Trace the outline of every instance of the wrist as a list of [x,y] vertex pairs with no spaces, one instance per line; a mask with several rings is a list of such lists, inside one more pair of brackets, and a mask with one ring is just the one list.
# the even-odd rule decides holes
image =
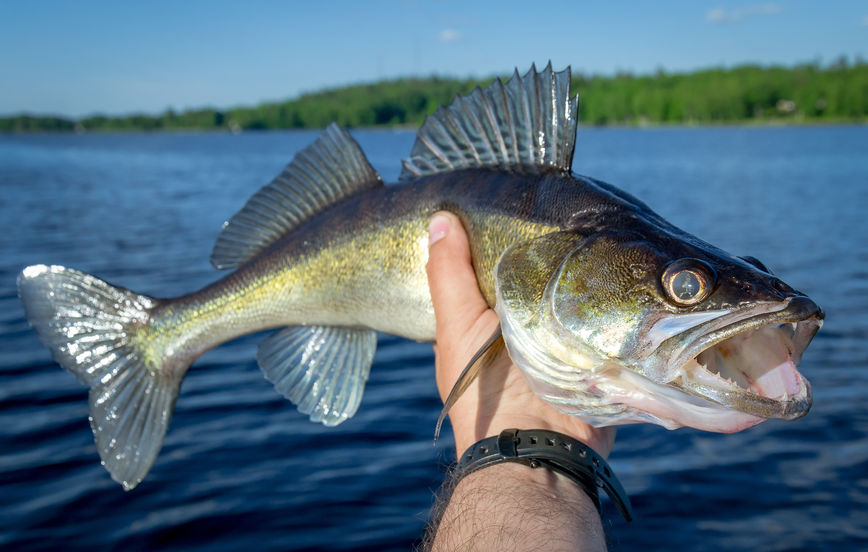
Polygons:
[[531,428],[552,431],[567,435],[587,445],[605,459],[609,457],[614,441],[615,427],[595,428],[579,419],[555,412],[551,409],[550,416],[540,416],[531,411],[521,412],[498,413],[487,418],[481,415],[466,417],[451,417],[456,449],[456,454],[460,454],[482,439],[499,435],[502,431],[512,428]]
[[600,517],[591,499],[569,479],[549,470],[535,470],[525,466],[507,463],[494,466],[473,473],[458,481],[452,492],[448,506],[442,515],[432,551],[464,549],[483,550],[535,550],[544,549],[552,551],[605,550],[605,538]]
[[459,457],[455,476],[460,479],[478,471],[506,463],[515,463],[558,473],[565,476],[588,496],[599,512],[598,488],[605,490],[618,510],[627,521],[633,519],[629,498],[609,465],[598,453],[584,443],[564,434],[543,429],[520,430],[516,429],[506,429],[496,436],[483,439],[473,445]]
[[590,517],[599,516],[595,501],[580,487],[565,476],[552,470],[534,469],[529,466],[515,463],[502,463],[476,471],[460,479],[456,485],[476,488],[487,486],[502,492],[503,488],[509,488],[511,493],[519,494],[531,504],[534,497],[538,496],[545,496],[550,500],[566,504],[571,507],[587,511]]
[[[498,436],[502,431],[511,428],[536,428],[565,433],[569,433],[570,429],[546,419],[531,414],[515,413],[499,414],[486,419],[481,416],[469,419],[467,424],[463,427],[452,425],[455,438],[456,453],[459,455],[481,440],[490,437]],[[579,434],[580,441],[583,436]]]

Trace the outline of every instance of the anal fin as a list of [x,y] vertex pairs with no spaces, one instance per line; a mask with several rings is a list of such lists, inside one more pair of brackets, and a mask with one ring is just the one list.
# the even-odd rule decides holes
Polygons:
[[332,427],[354,415],[359,406],[376,348],[377,339],[375,330],[322,326],[298,326],[286,328],[268,337],[260,346],[257,353],[257,360],[267,380],[273,383],[278,392],[298,406],[299,411],[310,416],[311,420]]

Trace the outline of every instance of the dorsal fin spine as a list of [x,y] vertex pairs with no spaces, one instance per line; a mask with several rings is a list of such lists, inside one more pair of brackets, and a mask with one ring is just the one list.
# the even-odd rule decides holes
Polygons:
[[[483,93],[481,89],[477,87],[479,101],[483,103],[485,107],[483,112],[490,124],[490,129],[497,129],[498,126],[496,118],[491,107],[491,103],[487,97]],[[498,152],[505,154],[507,147],[502,135],[496,132],[492,133],[497,141],[498,148],[496,151],[494,147],[491,148],[492,154],[496,159]]]
[[[466,130],[457,120],[455,111],[450,109],[450,121],[461,136],[464,143],[473,143],[473,139],[468,135]],[[476,148],[469,148],[469,152],[477,164],[482,165],[483,163],[482,159]],[[468,111],[469,118],[471,123],[477,123],[478,120],[472,111]],[[481,137],[485,133],[479,133]]]
[[504,123],[510,134],[510,144],[514,160],[519,158],[517,129],[513,122],[511,115],[512,111],[508,108],[511,104],[509,94],[505,86],[499,81],[498,82],[497,90],[503,99],[505,107],[503,114],[507,120]]
[[[486,127],[478,115],[476,110],[470,110],[469,115],[474,125],[476,130],[480,136],[484,136],[488,139],[480,142],[486,147],[491,159],[496,159],[497,157],[494,144],[492,142],[491,137],[486,131]],[[470,100],[477,105],[482,104],[480,111],[488,116],[493,128],[497,127],[490,118],[490,110],[486,109],[487,105],[487,100],[478,85],[469,96]],[[496,132],[494,137],[500,146],[502,146],[502,139]]]
[[[324,179],[322,174],[311,162],[306,158],[299,159],[298,170],[311,180]],[[326,195],[322,187],[313,187],[310,191],[316,198],[325,203],[333,200],[333,198]]]
[[[436,157],[445,163],[448,162],[448,158],[437,145],[437,144],[427,138],[422,138],[427,146]],[[436,127],[441,133],[446,134],[445,130],[442,123],[438,117],[433,123]]]
[[[524,113],[520,99],[516,98],[516,94],[524,91],[518,87],[510,87],[508,82],[504,89],[508,103],[512,108],[506,113],[510,119],[510,126],[514,140],[514,149],[515,155],[514,159],[520,163],[522,159],[522,153],[521,144],[523,139],[528,137],[523,135],[522,130],[522,126],[518,120],[511,115],[516,114],[516,115]],[[519,81],[519,76],[516,70],[511,81]]]
[[[446,111],[446,121],[450,124],[451,129],[443,128],[447,133],[453,136],[458,136],[461,141],[465,143],[472,143],[470,138],[462,127],[457,121],[453,110],[450,109]],[[465,153],[470,153],[477,163],[482,164],[478,154],[478,152],[472,148],[465,151]]]
[[[533,78],[533,85],[537,92],[535,99],[538,103],[539,110],[544,113],[548,113],[550,110],[546,104],[551,103],[551,99],[553,91],[553,82],[549,80],[551,86],[544,87],[543,79]],[[548,148],[541,144],[539,149],[535,151],[538,158],[538,163],[546,163],[546,160],[551,157],[555,144]],[[546,72],[549,72],[550,66],[543,71],[543,76],[548,76]],[[550,119],[554,126],[556,126],[556,120]]]
[[[522,112],[526,120],[530,118],[532,112],[529,98],[526,92],[527,88],[527,83],[522,83],[525,87],[518,87],[510,89],[514,100],[520,105]],[[533,124],[525,124],[522,129],[524,132],[525,146],[537,146],[537,137],[533,135]],[[527,161],[531,164],[537,163],[535,147],[528,147],[525,156],[528,157]],[[521,79],[517,71],[516,71],[513,79]],[[535,73],[535,66],[532,65],[531,71]],[[518,151],[523,152],[520,146]],[[536,91],[535,87],[532,87],[533,91]]]
[[[304,212],[299,206],[302,201],[301,195],[295,190],[291,188],[286,188],[276,192],[286,199],[289,206],[288,211],[300,218],[304,216]],[[287,179],[281,176],[280,181],[289,185],[290,183]]]

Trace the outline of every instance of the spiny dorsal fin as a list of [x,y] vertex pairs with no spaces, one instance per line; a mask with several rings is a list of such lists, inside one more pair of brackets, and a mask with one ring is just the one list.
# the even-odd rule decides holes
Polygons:
[[541,73],[533,66],[523,77],[516,72],[505,85],[498,80],[484,90],[478,88],[466,97],[457,97],[449,107],[440,107],[434,114],[426,119],[419,132],[409,158],[404,160],[400,180],[454,170],[473,168],[496,168],[527,173],[550,169],[570,171],[576,135],[578,96],[570,97],[570,68],[553,74],[550,62]]
[[369,163],[361,149],[353,138],[336,124],[332,122],[315,142],[297,154],[292,161],[277,177],[251,197],[242,209],[225,223],[211,254],[211,264],[217,269],[234,268],[256,255],[308,218],[341,199],[362,190],[383,186],[382,180]]

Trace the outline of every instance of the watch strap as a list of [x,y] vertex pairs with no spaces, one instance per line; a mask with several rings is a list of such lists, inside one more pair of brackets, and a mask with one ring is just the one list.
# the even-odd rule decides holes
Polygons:
[[632,521],[632,509],[629,498],[609,465],[601,456],[585,444],[573,438],[554,431],[506,429],[496,436],[486,438],[471,446],[459,460],[456,470],[459,478],[485,467],[504,462],[520,463],[534,468],[545,467],[566,476],[582,487],[600,512],[598,488],[604,489],[621,515],[628,521]]

